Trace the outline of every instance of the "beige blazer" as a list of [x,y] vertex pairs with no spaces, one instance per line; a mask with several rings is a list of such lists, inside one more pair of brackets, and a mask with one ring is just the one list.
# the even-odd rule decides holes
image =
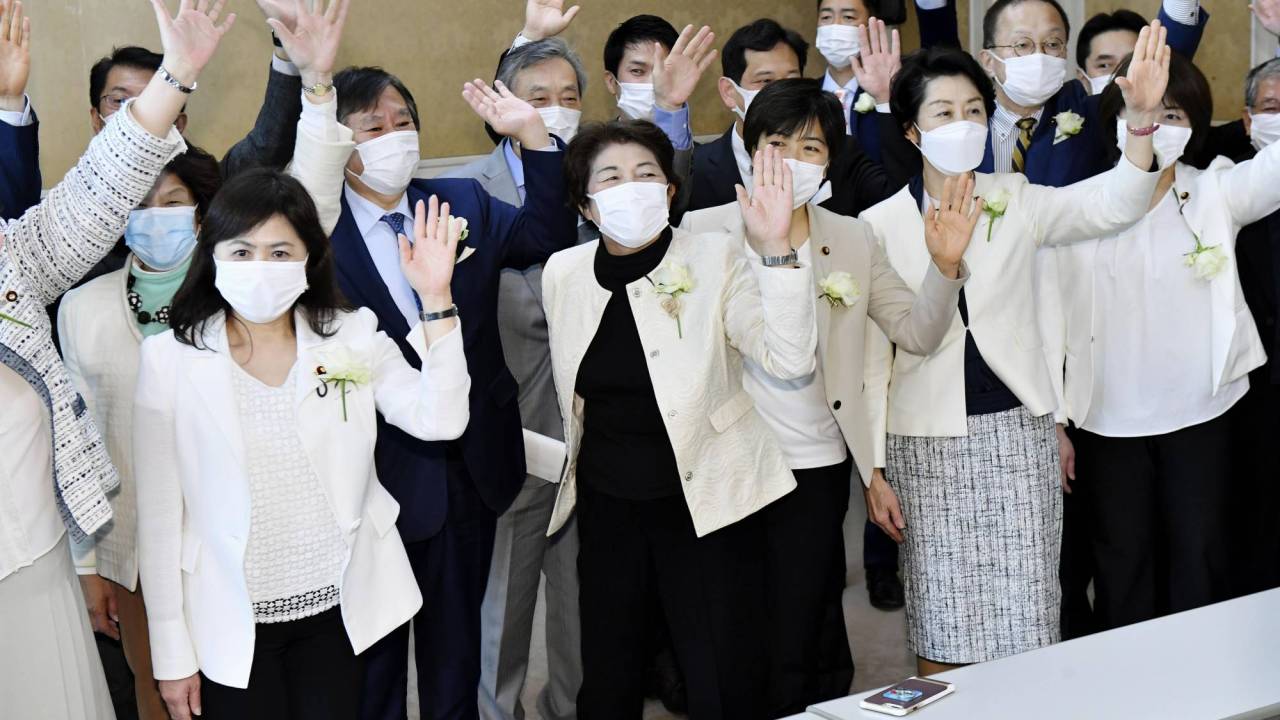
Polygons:
[[[1058,404],[1041,333],[1034,282],[1037,249],[1043,245],[1059,245],[1107,235],[1131,226],[1143,216],[1159,175],[1141,171],[1124,158],[1112,171],[1061,189],[1030,184],[1022,174],[976,174],[976,194],[986,198],[1003,189],[1010,196],[1004,216],[980,219],[964,258],[972,275],[965,287],[970,330],[985,362],[1035,417],[1053,413]],[[967,434],[964,370],[965,327],[957,308],[941,346],[933,356],[925,357],[901,347],[895,351],[882,335],[869,350],[868,391],[888,400],[877,420],[877,455],[882,461],[885,432],[910,436],[963,436]],[[911,287],[920,288],[931,260],[924,242],[924,227],[920,208],[908,187],[863,213],[894,267]]]
[[[214,682],[243,689],[249,681],[256,630],[243,564],[252,520],[249,475],[232,374],[238,371],[228,353],[224,321],[219,318],[205,325],[201,349],[177,342],[172,331],[146,339],[142,346],[133,428],[135,456],[147,458],[135,467],[139,526],[139,560],[146,601],[155,678],[180,680],[200,670]],[[352,646],[358,654],[407,621],[421,608],[421,596],[396,525],[400,505],[377,481],[374,459],[378,415],[423,441],[459,438],[467,425],[469,384],[460,326],[427,348],[420,323],[407,338],[423,360],[421,373],[407,363],[397,345],[378,329],[373,312],[362,309],[337,317],[334,334],[326,338],[313,333],[301,312],[297,314],[296,419],[306,457],[318,478],[349,553],[339,585],[342,618]],[[372,381],[347,387],[345,419],[337,387],[321,398],[315,369],[334,357],[368,368]]]
[[[627,296],[646,355],[649,373],[677,463],[683,493],[698,537],[741,520],[792,490],[796,483],[769,431],[742,385],[742,360],[745,355],[779,378],[795,379],[813,372],[816,346],[812,269],[749,267],[738,240],[725,234],[694,235],[676,229],[664,262],[686,266],[696,286],[681,298],[683,337],[678,334],[676,321],[661,308],[663,299],[644,278],[627,285]],[[553,371],[564,428],[567,459],[548,533],[554,533],[567,522],[576,503],[576,462],[583,431],[583,399],[574,392],[579,368],[612,294],[597,283],[593,266],[599,240],[555,253],[543,267],[543,298],[549,329]]]
[[[861,293],[854,305],[834,307],[820,299],[816,309],[818,340],[827,402],[854,457],[864,485],[869,485],[875,461],[871,414],[865,389],[866,338],[869,332],[885,333],[899,346],[925,356],[937,349],[948,329],[968,272],[963,267],[959,280],[946,279],[932,263],[917,296],[892,267],[868,224],[813,205],[808,205],[816,297],[822,294],[816,284],[831,273],[843,271],[852,274]],[[746,248],[744,226],[737,202],[685,214],[681,227],[692,232],[724,232],[735,236]]]
[[[1212,377],[1207,379],[1214,393],[1266,362],[1266,354],[1251,313],[1244,300],[1236,267],[1236,239],[1240,229],[1280,209],[1280,145],[1271,145],[1249,161],[1238,164],[1220,156],[1205,171],[1180,163],[1175,166],[1177,191],[1189,193],[1183,209],[1184,220],[1205,246],[1220,246],[1228,258],[1228,267],[1210,281],[1212,328]],[[1056,250],[1066,342],[1053,367],[1065,367],[1065,404],[1069,417],[1080,424],[1088,415],[1093,393],[1093,350],[1094,290],[1093,275],[1098,244],[1097,240]]]

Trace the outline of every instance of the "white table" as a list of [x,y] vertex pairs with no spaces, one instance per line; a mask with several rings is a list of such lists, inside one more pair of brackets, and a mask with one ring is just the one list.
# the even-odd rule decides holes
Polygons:
[[[1114,718],[1164,720],[1234,719],[1249,720],[1280,717],[1280,589],[1110,631],[1011,657],[954,670],[936,677],[956,684],[956,693],[909,716],[928,720],[1024,720],[1065,720]],[[859,700],[879,690],[820,704],[816,707],[843,720],[883,720],[889,716],[859,709]],[[819,718],[810,711],[803,720]]]

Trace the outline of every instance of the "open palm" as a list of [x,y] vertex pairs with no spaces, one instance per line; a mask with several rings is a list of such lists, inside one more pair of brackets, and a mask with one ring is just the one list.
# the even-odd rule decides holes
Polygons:
[[717,56],[717,50],[711,47],[716,36],[707,25],[695,31],[694,25],[686,26],[669,53],[658,43],[654,43],[655,57],[652,79],[656,102],[667,110],[675,110],[684,105],[697,87],[698,82]]
[[400,236],[400,252],[402,271],[412,287],[423,298],[443,297],[449,295],[455,261],[457,245],[461,236],[463,225],[459,218],[452,218],[448,202],[440,204],[437,197],[433,194],[427,203],[420,200],[416,203],[413,230],[414,237],[412,243],[404,235]]
[[526,144],[528,139],[546,135],[545,125],[540,115],[530,104],[514,95],[501,82],[495,81],[493,88],[479,78],[463,86],[463,95],[474,111],[500,135],[515,138]]
[[792,175],[776,147],[768,146],[762,150],[757,150],[754,157],[753,188],[750,198],[740,184],[736,189],[745,227],[749,241],[756,252],[763,256],[775,256],[787,254],[790,250],[789,236],[793,205]]
[[559,35],[569,26],[579,11],[581,6],[574,5],[567,10],[564,9],[564,0],[529,0],[526,4],[525,25],[520,34],[527,39],[535,41]]
[[236,17],[234,13],[229,14],[220,26],[217,21],[227,0],[181,0],[177,16],[170,17],[164,0],[151,0],[158,21],[163,49],[166,69],[180,78],[195,77],[210,61],[222,38],[232,25]]
[[[0,102],[9,97],[19,102],[25,93],[30,71],[30,19],[24,17],[21,1],[11,3],[6,0],[0,0]],[[22,110],[21,106],[11,109]]]
[[1163,102],[1168,84],[1171,53],[1166,41],[1167,32],[1158,20],[1154,20],[1140,32],[1128,70],[1124,77],[1117,77],[1114,82],[1122,92],[1125,103],[1126,113],[1147,114],[1156,112]]
[[928,249],[936,264],[943,270],[958,268],[985,206],[983,200],[974,198],[974,178],[967,174],[963,177],[950,177],[945,181],[943,193],[936,207],[931,203],[925,217],[925,238]]
[[273,29],[291,60],[301,72],[325,75],[332,72],[341,40],[350,0],[330,0],[326,10],[324,0],[318,0],[313,8],[305,7],[302,0],[291,0],[296,4],[295,20],[291,27],[281,19],[269,18],[267,22]]
[[860,53],[852,58],[852,67],[859,86],[879,103],[888,102],[890,88],[893,78],[901,68],[901,51],[899,31],[894,28],[890,34],[884,22],[872,17],[866,26],[860,26],[856,29],[859,39]]

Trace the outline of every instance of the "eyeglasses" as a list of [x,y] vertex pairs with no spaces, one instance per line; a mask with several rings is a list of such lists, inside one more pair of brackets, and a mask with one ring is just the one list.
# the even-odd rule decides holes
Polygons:
[[1015,55],[1021,57],[1035,54],[1037,50],[1051,56],[1062,58],[1066,56],[1067,45],[1065,41],[1055,38],[1048,39],[1038,44],[1032,39],[1023,37],[1010,44],[1006,45],[993,45],[988,47],[993,49],[1006,48],[1012,49]]
[[114,113],[120,110],[124,103],[133,98],[133,96],[123,95],[116,95],[108,94],[100,97],[99,102],[107,112],[102,114],[106,115]]

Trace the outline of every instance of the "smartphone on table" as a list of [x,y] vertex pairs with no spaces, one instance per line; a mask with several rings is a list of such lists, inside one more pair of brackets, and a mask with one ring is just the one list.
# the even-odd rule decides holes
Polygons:
[[954,692],[954,684],[921,677],[912,677],[868,696],[860,702],[860,708],[895,716],[905,716]]

